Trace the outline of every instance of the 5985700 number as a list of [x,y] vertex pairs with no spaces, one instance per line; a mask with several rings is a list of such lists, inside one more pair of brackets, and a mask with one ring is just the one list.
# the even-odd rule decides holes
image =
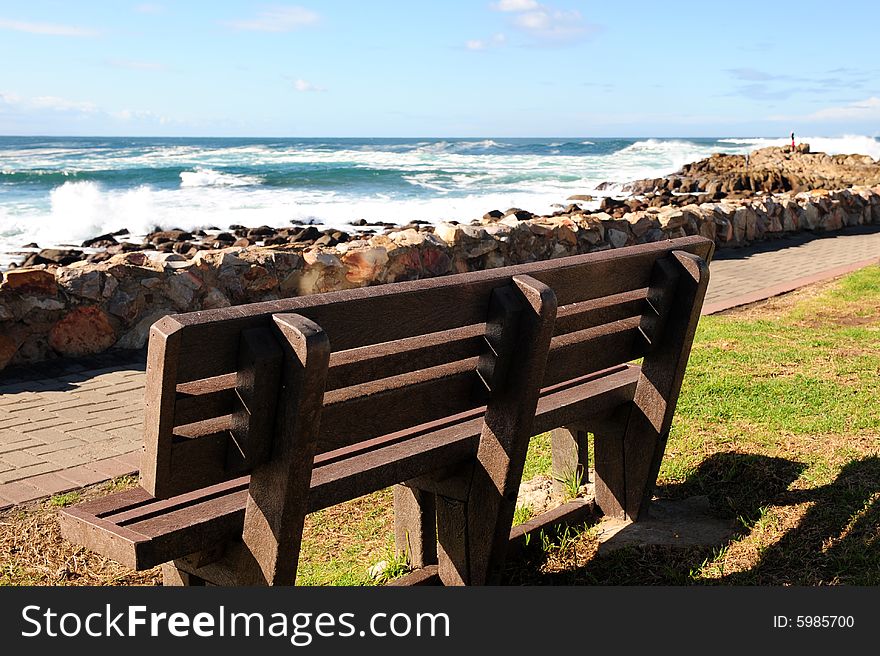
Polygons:
[[795,619],[795,626],[798,628],[852,628],[854,625],[854,616],[840,616],[828,615],[804,616],[798,615]]

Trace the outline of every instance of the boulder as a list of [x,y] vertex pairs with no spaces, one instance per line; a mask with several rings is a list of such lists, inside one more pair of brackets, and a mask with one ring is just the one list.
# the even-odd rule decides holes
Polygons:
[[57,293],[58,288],[54,274],[46,269],[32,268],[9,269],[4,274],[3,282],[0,286],[0,291],[15,291],[19,293],[31,293],[53,295]]
[[61,356],[80,356],[102,352],[115,344],[117,337],[116,332],[107,314],[97,306],[84,306],[75,308],[69,312],[60,320],[51,327],[48,337],[48,345]]
[[18,350],[18,344],[12,337],[0,331],[0,370],[4,369],[14,357]]

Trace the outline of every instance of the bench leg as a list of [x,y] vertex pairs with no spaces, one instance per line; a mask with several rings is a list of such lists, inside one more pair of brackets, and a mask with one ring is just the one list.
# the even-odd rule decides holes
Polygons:
[[163,563],[161,567],[163,582],[163,586],[167,587],[186,586],[206,586],[205,580],[197,576],[188,573],[178,568],[174,562]]
[[562,483],[579,475],[581,484],[586,484],[588,473],[588,432],[580,426],[568,426],[554,429],[551,434],[552,470],[554,492],[560,493],[564,491],[566,485]]
[[593,431],[594,443],[595,497],[597,504],[606,517],[625,518],[626,490],[626,480],[624,440],[630,408],[626,407],[617,410],[610,416],[591,423]]
[[470,583],[470,573],[467,504],[464,500],[438,495],[436,503],[437,509],[437,524],[439,547],[438,562],[438,573],[443,585],[466,585]]
[[417,488],[404,485],[395,485],[393,489],[393,498],[395,537],[395,549],[398,554],[404,554],[412,568],[420,568],[437,563],[436,503],[434,494]]

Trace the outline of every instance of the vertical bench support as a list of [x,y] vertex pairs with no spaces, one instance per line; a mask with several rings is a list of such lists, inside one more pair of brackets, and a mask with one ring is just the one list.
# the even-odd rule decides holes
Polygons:
[[659,470],[698,321],[709,278],[708,262],[697,256],[683,251],[674,251],[670,254],[671,262],[678,270],[674,292],[667,302],[668,310],[658,313],[663,327],[644,359],[631,410],[623,438],[625,490],[625,511],[628,518],[635,521],[645,515]]
[[[515,505],[555,320],[557,303],[555,294],[551,288],[529,276],[514,276],[513,281],[522,296],[523,311],[519,312],[511,335],[509,326],[501,326],[498,344],[510,343],[509,358],[503,346],[497,352],[503,376],[491,376],[491,392],[477,453],[465,499],[461,501],[441,496],[437,500],[438,531],[441,549],[439,573],[444,585],[465,584],[474,585],[498,583],[504,561]],[[490,318],[486,328],[489,335],[500,326]]]
[[420,568],[437,563],[436,501],[435,493],[399,483],[393,487],[393,504],[396,553],[404,555],[412,568]]
[[286,356],[282,366],[282,387],[278,400],[278,413],[270,459],[256,466],[251,475],[242,537],[244,548],[240,561],[235,568],[243,584],[294,585],[304,520],[307,510],[308,496],[330,353],[329,339],[324,331],[311,320],[296,314],[279,314],[273,316],[276,327],[280,331]]
[[551,430],[551,446],[553,489],[558,493],[563,492],[565,487],[564,482],[579,476],[582,485],[588,483],[588,434],[584,426],[570,425]]

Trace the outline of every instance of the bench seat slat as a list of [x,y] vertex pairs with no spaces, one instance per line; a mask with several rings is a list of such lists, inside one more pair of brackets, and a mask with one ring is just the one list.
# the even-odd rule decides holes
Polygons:
[[[129,567],[142,570],[208,548],[241,535],[249,477],[245,476],[170,499],[156,500],[140,489],[130,490],[61,510],[62,534]],[[319,456],[312,474],[309,513],[389,486],[395,483],[473,457],[482,425],[481,408],[461,415],[459,419],[428,432],[414,432],[412,439],[390,439],[387,444],[364,451],[347,453],[342,449]],[[537,433],[557,426],[560,420],[586,419],[631,398],[639,375],[639,367],[617,367],[604,374],[599,372],[547,389],[539,401],[535,425]]]

